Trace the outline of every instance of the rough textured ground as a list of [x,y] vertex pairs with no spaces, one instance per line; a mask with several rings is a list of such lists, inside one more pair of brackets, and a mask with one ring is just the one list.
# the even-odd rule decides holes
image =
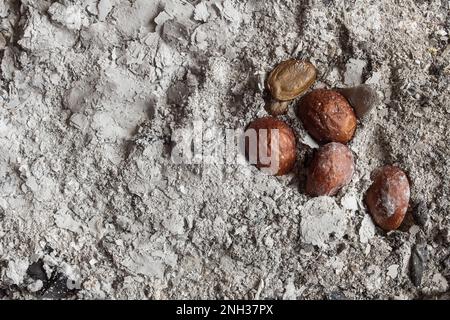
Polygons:
[[[0,13],[0,298],[194,298],[373,299],[447,298],[450,275],[450,195],[449,164],[450,90],[449,1],[443,0],[332,1],[247,1],[69,0],[1,0]],[[313,87],[347,87],[367,82],[377,89],[382,101],[358,126],[356,136],[349,145],[355,155],[357,170],[351,184],[334,197],[308,198],[304,193],[304,166],[313,151],[305,144],[299,144],[298,164],[294,173],[280,178],[266,176],[251,165],[194,160],[191,164],[174,164],[170,153],[182,146],[183,130],[202,120],[204,156],[219,145],[218,131],[240,128],[264,114],[264,81],[267,74],[278,62],[291,57],[307,58],[318,67],[319,79]],[[387,234],[374,226],[362,201],[372,170],[381,165],[394,163],[406,171],[411,181],[411,215],[401,229]],[[305,141],[306,135],[292,108],[284,119],[294,127],[299,141]]]

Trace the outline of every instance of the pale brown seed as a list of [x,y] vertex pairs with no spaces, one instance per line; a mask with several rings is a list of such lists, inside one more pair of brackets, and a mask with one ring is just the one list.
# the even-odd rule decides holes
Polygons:
[[281,101],[288,101],[294,99],[307,90],[315,82],[317,75],[317,69],[309,62],[295,59],[291,59],[282,62],[275,67],[275,68],[270,74],[267,81],[267,86],[273,97],[274,98]]

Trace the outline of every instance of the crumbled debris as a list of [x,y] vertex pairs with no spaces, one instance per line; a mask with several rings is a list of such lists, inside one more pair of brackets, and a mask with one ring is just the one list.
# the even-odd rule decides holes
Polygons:
[[341,239],[345,232],[347,220],[345,212],[338,207],[333,198],[325,196],[311,199],[305,204],[301,210],[302,217],[300,227],[300,236],[302,241],[309,244],[316,245],[320,247],[324,247],[328,246],[332,239]]
[[[344,75],[344,84],[348,86],[352,86],[361,84],[362,82],[363,71],[367,64],[368,63],[364,60],[352,58],[347,62],[346,67],[346,69]],[[365,94],[356,93],[356,92],[351,95],[356,95],[356,94],[365,96],[363,95]],[[359,88],[355,90],[361,89],[362,88]],[[362,90],[366,89],[367,88],[362,89]]]
[[375,226],[370,215],[369,214],[365,214],[360,226],[358,233],[359,234],[359,238],[361,243],[368,243],[371,238],[374,237],[376,230]]

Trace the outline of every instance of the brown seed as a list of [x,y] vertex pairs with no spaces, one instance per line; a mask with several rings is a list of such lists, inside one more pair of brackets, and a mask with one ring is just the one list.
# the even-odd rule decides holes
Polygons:
[[287,124],[282,121],[272,117],[265,117],[253,121],[248,127],[245,132],[245,155],[250,162],[269,174],[278,176],[283,175],[291,171],[296,161],[296,140],[293,130]]
[[290,59],[291,60],[284,61],[277,65],[273,71],[270,74],[267,81],[267,86],[273,97],[278,100],[283,101],[288,101],[295,98],[307,90],[314,82],[317,76],[317,69],[310,63],[302,60]]
[[347,143],[353,136],[356,129],[357,120],[354,111],[346,99],[339,93],[333,90],[319,89],[311,92],[304,96],[300,101],[297,108],[297,114],[302,122],[304,127],[312,137],[320,143],[333,142]]
[[410,190],[409,183],[406,174],[400,169],[394,166],[387,165],[376,170],[373,175],[373,183],[367,191],[365,198],[365,201],[375,223],[386,231],[397,229],[401,224],[405,216],[409,204]]
[[352,153],[348,147],[340,143],[332,142],[320,147],[315,155],[307,172],[306,192],[312,196],[321,196],[326,195],[331,196],[336,194],[339,190],[350,182],[354,171],[354,161]]

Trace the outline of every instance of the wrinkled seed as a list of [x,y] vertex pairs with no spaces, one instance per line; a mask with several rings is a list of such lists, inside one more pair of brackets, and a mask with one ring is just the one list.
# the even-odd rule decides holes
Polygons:
[[267,86],[273,97],[274,98],[281,101],[288,101],[294,99],[307,90],[315,82],[317,75],[317,70],[310,62],[300,60],[291,59],[282,62],[276,66],[274,70],[270,74],[267,81]]

